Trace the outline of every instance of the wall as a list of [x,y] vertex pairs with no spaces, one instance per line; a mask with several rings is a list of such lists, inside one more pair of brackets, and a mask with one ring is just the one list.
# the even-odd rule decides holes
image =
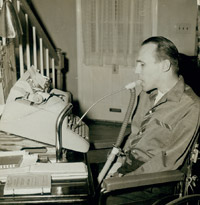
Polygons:
[[66,89],[72,93],[73,93],[73,97],[76,101],[78,92],[77,83],[77,62],[76,29],[76,0],[31,0],[31,2],[47,32],[54,44],[56,48],[61,48],[62,52],[66,53],[66,57],[68,61],[66,66],[68,70],[66,77]]
[[168,38],[172,40],[175,44],[180,52],[189,55],[194,55],[195,53],[195,38],[196,24],[197,8],[197,4],[196,0],[158,0],[158,29],[157,34],[159,35],[163,35]]

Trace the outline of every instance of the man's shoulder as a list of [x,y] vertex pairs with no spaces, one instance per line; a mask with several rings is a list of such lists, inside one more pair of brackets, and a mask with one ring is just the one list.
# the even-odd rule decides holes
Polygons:
[[196,106],[200,106],[200,97],[198,96],[197,95],[189,85],[185,85],[184,95],[193,102]]

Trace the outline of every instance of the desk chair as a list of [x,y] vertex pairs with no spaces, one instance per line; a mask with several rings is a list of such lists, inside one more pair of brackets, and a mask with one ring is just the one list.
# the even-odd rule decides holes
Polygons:
[[[100,204],[106,204],[105,202],[107,197],[112,194],[127,192],[133,192],[138,189],[138,187],[144,188],[164,184],[174,183],[174,194],[163,198],[158,200],[158,198],[150,202],[148,200],[147,204],[161,205],[166,204],[182,204],[181,200],[185,201],[183,204],[187,204],[186,201],[191,200],[200,200],[200,194],[193,195],[193,199],[190,194],[194,194],[194,188],[197,178],[194,174],[193,169],[195,163],[197,163],[198,154],[199,150],[198,151],[199,137],[199,130],[195,133],[194,139],[186,158],[182,166],[177,170],[167,171],[156,173],[152,173],[137,175],[132,175],[120,177],[113,177],[105,179],[102,184],[104,191],[101,192],[100,197]],[[145,205],[145,202],[140,203]],[[194,204],[194,201],[190,204]]]

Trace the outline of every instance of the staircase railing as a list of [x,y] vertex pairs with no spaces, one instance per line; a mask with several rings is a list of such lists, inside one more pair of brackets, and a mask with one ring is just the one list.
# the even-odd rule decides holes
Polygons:
[[[1,52],[2,56],[0,54],[2,65],[0,66],[5,68],[0,68],[6,70],[5,66],[10,63],[4,61],[10,61],[10,59],[3,57],[3,56],[6,51],[10,57],[11,53],[13,57],[14,54],[14,58],[11,63],[14,68],[11,69],[10,73],[16,72],[16,79],[12,78],[14,77],[9,78],[13,80],[12,84],[20,77],[21,77],[26,70],[32,66],[39,70],[41,74],[51,79],[53,88],[57,88],[62,90],[63,86],[62,83],[62,79],[63,79],[61,70],[64,68],[64,56],[62,53],[61,49],[55,48],[49,39],[44,30],[40,24],[26,0],[12,0],[12,3],[19,17],[22,26],[23,34],[19,36],[15,39],[9,39],[1,38],[0,45],[1,48],[4,47],[4,52]],[[3,81],[9,81],[7,72],[0,76]],[[7,86],[7,90],[5,87],[7,82],[3,82],[4,93],[6,89],[6,96],[8,92],[12,85]],[[2,4],[6,0],[0,0]],[[8,49],[8,47],[12,47],[12,49]],[[2,75],[7,75],[6,77]]]

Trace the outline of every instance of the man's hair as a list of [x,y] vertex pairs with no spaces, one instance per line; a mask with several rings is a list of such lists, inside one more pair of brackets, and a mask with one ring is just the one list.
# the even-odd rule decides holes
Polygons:
[[179,59],[179,54],[178,50],[174,44],[174,43],[169,40],[168,39],[161,36],[154,36],[156,37],[151,37],[145,40],[141,45],[146,45],[144,44],[152,43],[156,45],[157,46],[156,51],[156,56],[159,61],[165,60],[168,59],[170,61],[171,65],[172,66],[175,73],[178,73],[179,69],[178,63]]

